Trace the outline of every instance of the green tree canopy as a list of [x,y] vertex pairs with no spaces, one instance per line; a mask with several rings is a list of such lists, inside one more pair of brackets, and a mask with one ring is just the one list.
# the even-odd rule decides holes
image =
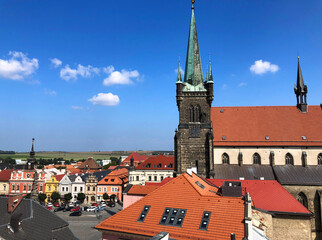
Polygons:
[[85,194],[83,193],[78,193],[77,200],[78,200],[82,202],[84,202],[85,196]]
[[103,199],[106,200],[109,198],[109,195],[106,193],[103,194]]
[[38,195],[38,199],[40,203],[42,203],[46,200],[47,196],[47,195],[43,193],[39,193]]
[[60,198],[60,194],[57,192],[53,192],[51,195],[51,199],[55,202],[59,200]]
[[71,200],[72,198],[72,197],[71,193],[68,193],[64,195],[64,200],[67,202]]

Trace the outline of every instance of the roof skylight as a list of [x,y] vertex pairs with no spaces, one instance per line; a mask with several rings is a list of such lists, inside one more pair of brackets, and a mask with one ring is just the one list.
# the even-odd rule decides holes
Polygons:
[[202,217],[200,225],[199,230],[207,230],[209,221],[210,219],[211,212],[206,211],[203,213],[203,217]]
[[187,210],[185,209],[166,208],[162,216],[159,224],[161,225],[165,225],[172,226],[181,227],[184,220],[185,215]]
[[140,222],[144,222],[146,216],[151,206],[146,206],[148,205],[144,206],[144,207],[137,221]]

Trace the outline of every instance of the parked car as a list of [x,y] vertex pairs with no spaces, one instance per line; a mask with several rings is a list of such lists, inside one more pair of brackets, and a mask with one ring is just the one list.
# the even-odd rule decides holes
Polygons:
[[54,208],[51,206],[47,206],[45,207],[49,210],[52,210]]
[[92,202],[92,206],[96,206],[97,208],[98,204],[94,202],[93,204]]
[[73,206],[69,206],[63,210],[64,212],[69,211],[74,208]]
[[115,202],[111,201],[110,200],[107,204],[108,207],[115,207]]
[[76,211],[72,212],[68,215],[71,216],[81,216],[82,214],[82,212],[80,211]]
[[55,202],[53,205],[56,207],[60,207],[60,206],[59,202]]
[[53,204],[50,202],[48,202],[47,205],[47,207],[53,207]]
[[101,202],[100,206],[105,207],[106,207],[106,203],[105,202]]
[[82,209],[84,211],[85,211],[90,207],[86,206],[83,206]]
[[105,208],[101,206],[99,206],[99,208],[98,206],[96,210],[99,211],[103,211]]
[[58,208],[54,209],[54,212],[63,211],[65,210],[65,206],[59,206]]
[[73,207],[74,207],[74,205],[71,201],[68,205],[68,206]]
[[96,206],[92,206],[86,209],[88,210],[85,211],[89,212],[92,212],[96,210],[98,208]]
[[69,211],[73,212],[77,211],[81,211],[81,210],[80,206],[78,206],[73,208]]

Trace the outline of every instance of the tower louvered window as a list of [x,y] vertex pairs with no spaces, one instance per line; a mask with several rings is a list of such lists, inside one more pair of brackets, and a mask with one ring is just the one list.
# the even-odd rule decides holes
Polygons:
[[261,163],[261,158],[259,154],[257,153],[256,152],[253,156],[253,164],[256,164],[260,165]]
[[229,164],[230,163],[229,160],[229,155],[227,153],[223,153],[222,156],[222,163],[225,164]]
[[303,205],[307,208],[308,208],[308,201],[306,195],[302,192],[300,192],[296,197],[297,200]]
[[318,158],[318,165],[322,165],[322,153],[319,153]]
[[294,165],[294,163],[293,156],[289,153],[288,152],[285,156],[285,163],[288,165]]
[[189,108],[189,122],[194,122],[194,107],[191,105]]

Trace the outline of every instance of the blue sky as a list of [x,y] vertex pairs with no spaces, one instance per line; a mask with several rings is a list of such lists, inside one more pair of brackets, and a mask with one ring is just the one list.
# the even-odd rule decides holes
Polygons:
[[[178,113],[175,98],[176,69],[179,55],[183,66],[185,61],[191,10],[189,0],[163,1],[140,0],[98,1],[0,0],[0,128],[0,150],[29,151],[32,137],[36,137],[36,150],[90,151],[107,150],[172,150],[174,131],[178,123]],[[309,89],[308,100],[309,105],[317,105],[321,103],[322,75],[322,2],[318,0],[303,1],[251,0],[246,1],[226,0],[197,0],[195,6],[196,19],[203,70],[207,69],[208,54],[211,54],[214,77],[214,106],[296,105],[296,99],[293,91],[297,70],[297,53],[301,58],[302,73]]]

